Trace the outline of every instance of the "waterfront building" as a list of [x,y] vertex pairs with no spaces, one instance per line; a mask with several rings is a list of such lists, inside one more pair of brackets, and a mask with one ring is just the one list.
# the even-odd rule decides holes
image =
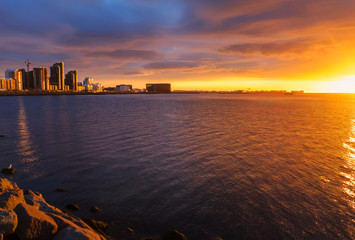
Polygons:
[[5,78],[0,78],[0,89],[4,90],[8,89],[6,87],[6,82]]
[[28,84],[26,89],[34,89],[34,80],[33,71],[28,71],[30,72],[25,72],[25,80],[27,84]]
[[128,85],[123,84],[119,85],[116,85],[115,91],[126,92],[131,92],[132,90],[132,85]]
[[84,85],[85,91],[93,91],[93,84],[90,84],[85,86]]
[[78,92],[85,91],[85,86],[79,85],[78,84],[77,90]]
[[25,69],[19,69],[20,72],[21,70],[22,76],[22,89],[24,90],[29,89],[29,83],[26,76],[26,72]]
[[5,72],[5,77],[6,79],[10,79],[10,78],[15,80],[15,90],[23,90],[22,75],[22,74],[21,70],[17,69],[7,69]]
[[52,91],[57,91],[58,90],[57,85],[51,85],[50,83],[49,88],[49,90]]
[[5,79],[4,88],[4,89],[9,90],[16,90],[16,80],[12,78],[7,78],[9,79]]
[[92,77],[86,77],[83,82],[84,87],[85,86],[93,84],[93,80],[94,81]]
[[33,89],[45,91],[47,91],[50,89],[49,84],[48,69],[46,68],[33,68]]
[[104,88],[102,85],[103,84],[97,83],[91,85],[93,86],[93,87],[92,91],[97,92],[102,92]]
[[64,79],[65,78],[64,71],[64,62],[59,62],[61,63],[56,63],[51,66],[50,69],[50,84],[53,85],[57,85],[58,90],[65,90],[65,86]]
[[72,70],[74,71],[69,71],[65,76],[65,83],[68,87],[70,91],[77,91],[78,81],[78,71],[76,70]]
[[88,91],[99,92],[103,91],[104,87],[99,83],[95,83],[95,84],[93,83],[94,79],[91,77],[86,77],[83,82],[83,86],[85,87],[85,91]]
[[171,84],[169,83],[147,83],[146,85],[146,89],[148,93],[171,93]]

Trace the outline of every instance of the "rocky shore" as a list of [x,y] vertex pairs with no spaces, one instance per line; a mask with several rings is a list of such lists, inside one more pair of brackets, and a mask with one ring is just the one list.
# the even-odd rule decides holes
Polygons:
[[[41,194],[30,190],[20,189],[16,183],[10,181],[6,178],[0,178],[0,240],[6,239],[11,240],[89,240],[108,240],[113,239],[105,234],[109,224],[91,219],[87,219],[84,221],[68,212],[65,212],[47,203]],[[129,228],[127,230],[129,237],[122,236],[121,240],[131,240],[135,239],[144,240],[186,240],[186,237],[181,233],[175,230],[172,230],[161,235],[153,237],[133,236],[134,231]],[[91,209],[92,212],[97,209]]]
[[32,239],[43,240],[47,239],[60,240],[84,240],[88,239],[99,240],[106,240],[107,238],[96,231],[81,219],[66,213],[55,207],[47,203],[40,193],[35,193],[30,190],[25,190],[21,189],[14,183],[5,178],[0,178],[0,239],[13,239],[28,240]]

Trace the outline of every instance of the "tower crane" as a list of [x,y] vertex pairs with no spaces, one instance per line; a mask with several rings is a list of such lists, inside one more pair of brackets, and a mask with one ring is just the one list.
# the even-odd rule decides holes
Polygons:
[[27,72],[29,72],[29,66],[32,64],[29,60],[28,58],[25,62],[25,63],[27,66]]

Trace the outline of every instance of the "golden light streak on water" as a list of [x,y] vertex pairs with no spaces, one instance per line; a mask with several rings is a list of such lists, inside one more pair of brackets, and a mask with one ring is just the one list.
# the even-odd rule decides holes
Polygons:
[[343,172],[339,173],[344,177],[344,186],[343,190],[344,192],[348,197],[348,201],[351,207],[355,208],[355,120],[352,120],[352,124],[351,135],[347,141],[343,144],[344,148],[346,148],[347,152],[346,159],[347,160],[345,168],[350,172],[346,172],[348,173]]
[[[36,149],[31,139],[31,134],[29,130],[26,112],[24,106],[22,97],[21,99],[19,99],[18,121],[18,130],[19,140],[17,146],[17,153],[20,157],[20,162],[21,164],[25,164],[24,170],[25,172],[29,172],[31,167],[29,164],[39,161],[38,156]],[[32,176],[35,177],[37,176]]]

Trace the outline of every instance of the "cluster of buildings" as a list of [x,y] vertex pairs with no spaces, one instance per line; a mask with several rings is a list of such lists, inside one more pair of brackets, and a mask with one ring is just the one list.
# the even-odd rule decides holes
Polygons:
[[49,91],[70,92],[80,92],[84,91],[89,92],[107,92],[116,93],[114,92],[123,93],[171,93],[171,83],[146,83],[146,89],[133,89],[131,85],[123,84],[117,85],[114,87],[104,88],[104,86],[99,83],[94,83],[94,79],[91,77],[86,77],[82,82],[78,82],[78,70],[72,70],[66,73],[64,69],[64,62],[55,63],[49,68],[40,67],[34,68],[30,71],[29,67],[31,63],[27,60],[25,63],[27,64],[27,71],[24,69],[7,69],[5,72],[5,78],[0,78],[0,91],[7,91],[11,90],[24,91],[38,91],[45,92]]
[[123,84],[117,85],[114,87],[105,88],[105,91],[109,92],[113,92],[132,93],[171,93],[171,84],[169,83],[147,83],[146,85],[146,89],[141,89],[133,88],[132,85]]
[[81,91],[97,92],[101,92],[104,91],[104,86],[102,84],[98,83],[94,83],[94,81],[92,77],[86,77],[83,82],[79,82],[78,85],[78,89]]
[[78,70],[73,70],[65,73],[64,68],[64,62],[56,63],[52,65],[49,69],[41,67],[37,68],[33,68],[33,70],[29,72],[29,67],[30,63],[26,60],[27,67],[27,71],[24,69],[7,69],[5,72],[5,78],[0,78],[0,90],[13,90],[24,91],[28,90],[41,91],[63,91],[61,92],[70,91],[74,92],[83,91],[103,91],[103,86],[98,83],[93,84],[93,78],[89,77],[85,79],[83,83],[78,82]]

